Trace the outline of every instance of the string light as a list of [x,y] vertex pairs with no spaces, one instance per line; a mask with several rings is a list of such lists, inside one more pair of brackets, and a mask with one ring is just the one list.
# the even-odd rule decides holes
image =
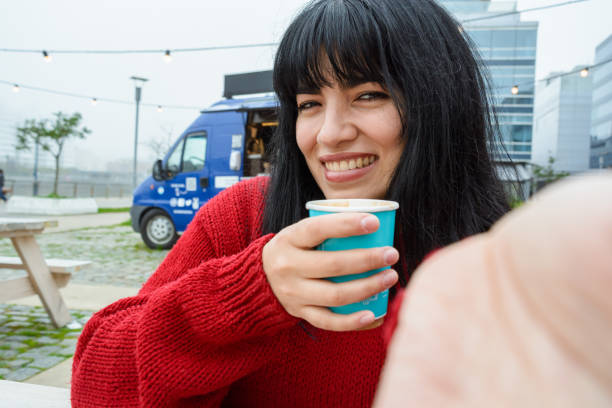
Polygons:
[[43,52],[42,50],[43,58],[45,61],[45,62],[49,63],[52,59],[53,58],[49,55],[47,51],[43,50]]
[[170,51],[171,50],[166,50],[163,58],[166,63],[170,63],[172,61],[172,57]]
[[[464,24],[478,21],[487,20],[512,15],[519,15],[530,12],[561,7],[589,1],[591,0],[570,0],[563,3],[561,3],[527,9],[519,10],[473,18],[459,21]],[[142,54],[144,53],[155,54],[165,51],[164,58],[170,54],[170,50],[158,49],[137,49],[133,50],[54,50],[48,51],[54,54]],[[221,46],[198,47],[192,48],[174,48],[173,52],[197,52],[236,49],[262,47],[278,46],[277,42],[272,43],[265,43],[245,44]],[[40,50],[26,49],[18,49],[0,48],[0,52],[38,53]]]
[[[533,80],[527,82],[515,84],[511,89],[511,93],[516,96],[519,92],[519,86],[523,86],[529,89],[529,85],[539,82],[545,81],[549,81],[553,79],[570,75],[579,74],[583,77],[588,76],[593,69],[612,63],[612,58],[608,59],[590,66],[568,72],[557,74],[543,79]],[[58,95],[73,97],[91,100],[91,96],[43,88],[26,85],[20,86],[12,82],[0,79],[0,84],[12,86],[15,93],[19,92],[21,88]],[[162,112],[165,108],[170,109],[200,110],[201,106],[171,105],[162,105],[155,103],[143,103],[142,106],[157,108],[157,112]],[[101,101],[118,104],[133,105],[132,101],[104,98],[100,98]],[[489,91],[507,89],[506,85],[497,87],[489,88]],[[93,98],[97,101],[99,98]]]
[[97,105],[97,98],[92,98],[91,103],[94,107],[95,106]]
[[[91,102],[92,101],[92,97],[88,95],[62,91],[21,84],[21,86],[9,81],[7,81],[0,79],[0,84],[8,85],[13,87],[14,92],[18,92],[22,88],[34,91],[57,95],[65,96],[83,99],[86,99]],[[200,110],[203,108],[201,106],[175,105],[169,104],[164,104],[163,109]],[[106,98],[94,98],[98,101],[114,104],[133,105],[134,101]],[[140,103],[141,106],[156,108],[163,105],[157,103]]]

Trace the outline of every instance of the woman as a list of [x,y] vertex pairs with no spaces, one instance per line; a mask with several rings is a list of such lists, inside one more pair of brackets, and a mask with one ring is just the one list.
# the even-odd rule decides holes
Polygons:
[[[487,146],[492,134],[483,81],[468,45],[453,19],[432,0],[317,0],[305,8],[290,25],[279,46],[274,68],[274,85],[280,101],[279,127],[274,139],[272,175],[237,184],[210,201],[199,212],[171,252],[135,298],[123,299],[96,314],[88,323],[80,339],[73,365],[72,397],[74,406],[306,406],[370,406],[385,356],[383,332],[391,330],[391,319],[375,322],[371,311],[339,316],[326,308],[361,300],[390,287],[405,286],[412,271],[428,251],[485,230],[507,210],[506,199],[492,167]],[[311,249],[327,238],[368,233],[379,227],[375,217],[365,214],[343,214],[306,218],[305,201],[327,197],[387,198],[399,202],[396,247],[326,253]],[[393,264],[395,268],[362,280],[336,284],[320,278],[363,271]]]

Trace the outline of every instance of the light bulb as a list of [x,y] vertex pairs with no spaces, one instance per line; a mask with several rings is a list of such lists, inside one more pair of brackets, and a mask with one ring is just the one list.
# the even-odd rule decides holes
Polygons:
[[163,112],[163,108],[160,104],[157,108],[157,112]]
[[43,53],[43,57],[45,61],[46,62],[48,63],[49,62],[53,59],[52,58],[47,52],[48,51],[43,50],[42,53]]
[[172,61],[172,57],[170,51],[171,50],[166,50],[164,55],[163,57],[166,63],[168,63]]
[[512,88],[511,92],[513,95],[517,95],[519,93],[519,89],[517,85],[514,85]]
[[97,105],[97,98],[92,98],[91,103],[94,107],[95,106]]
[[17,93],[21,90],[20,89],[19,85],[15,84],[14,84],[13,88],[13,92],[16,93]]
[[580,71],[580,76],[583,78],[587,77],[589,74],[589,69],[587,68],[585,68]]

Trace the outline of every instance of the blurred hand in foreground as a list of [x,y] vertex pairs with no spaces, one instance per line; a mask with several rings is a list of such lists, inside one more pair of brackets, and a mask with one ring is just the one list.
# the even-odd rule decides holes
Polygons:
[[438,252],[419,268],[407,290],[374,405],[383,408],[404,406],[427,407],[465,406],[500,407],[612,407],[612,174],[608,173],[558,183],[535,197],[532,201],[504,217],[487,233],[467,239]]

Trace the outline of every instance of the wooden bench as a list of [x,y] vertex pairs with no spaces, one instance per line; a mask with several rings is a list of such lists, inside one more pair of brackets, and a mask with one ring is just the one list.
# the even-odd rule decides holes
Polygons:
[[[90,261],[55,259],[44,259],[58,288],[66,287],[71,277],[71,274],[85,267],[92,265]],[[26,276],[21,278],[16,278],[2,282],[4,285],[11,286],[13,290],[5,290],[0,293],[0,302],[7,301],[31,295],[37,294],[30,282],[30,278]],[[26,270],[26,266],[24,265],[19,257],[12,257],[0,256],[0,269],[9,269]]]

